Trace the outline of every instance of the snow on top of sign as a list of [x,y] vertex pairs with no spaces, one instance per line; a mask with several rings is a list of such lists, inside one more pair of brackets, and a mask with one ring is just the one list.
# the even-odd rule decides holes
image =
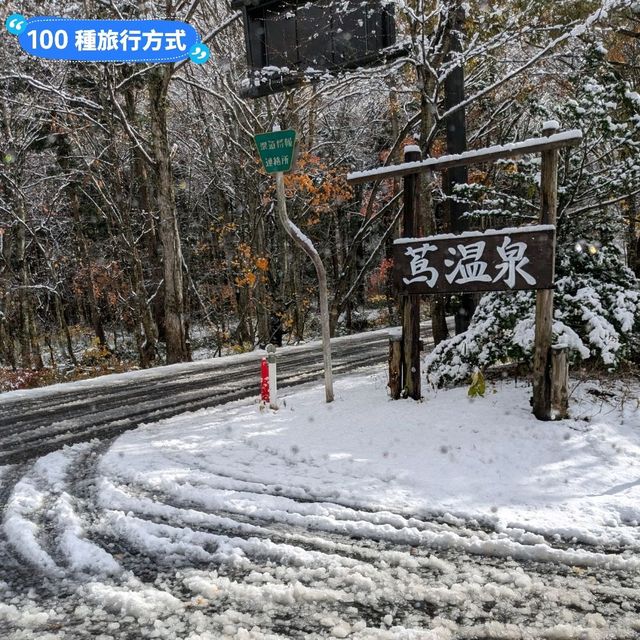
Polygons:
[[405,244],[423,241],[427,240],[432,241],[471,238],[475,238],[496,235],[508,235],[520,233],[535,233],[555,230],[555,225],[530,225],[532,226],[501,228],[503,229],[490,229],[483,232],[473,231],[469,231],[457,234],[451,233],[440,234],[426,237],[415,238],[402,238],[394,240],[394,244]]
[[560,142],[581,139],[583,134],[579,128],[566,131],[542,138],[538,137],[514,143],[510,143],[503,145],[496,145],[477,150],[467,151],[459,154],[443,156],[389,166],[385,166],[369,170],[353,172],[347,175],[347,181],[367,177],[373,177],[392,171],[426,167],[452,161],[467,160],[483,156],[489,153],[517,153],[537,143],[546,142]]
[[582,138],[583,134],[582,135],[582,130],[578,129],[573,129],[575,130],[570,130],[549,136],[549,140],[558,141],[572,140],[576,138]]

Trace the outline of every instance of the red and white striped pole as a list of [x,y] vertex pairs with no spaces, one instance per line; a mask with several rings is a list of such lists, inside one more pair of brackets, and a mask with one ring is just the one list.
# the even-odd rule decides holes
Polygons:
[[266,358],[262,358],[261,369],[261,400],[266,403],[270,402],[269,383],[269,366]]

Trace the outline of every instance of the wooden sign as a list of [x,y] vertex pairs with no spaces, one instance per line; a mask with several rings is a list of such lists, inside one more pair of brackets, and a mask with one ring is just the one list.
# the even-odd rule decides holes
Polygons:
[[553,288],[555,241],[555,227],[551,224],[479,233],[447,234],[423,238],[404,238],[394,241],[394,282],[398,290],[406,294],[432,294],[489,291],[508,291],[548,289]]
[[240,91],[248,97],[258,97],[271,94],[303,84],[305,75],[312,77],[324,75],[328,71],[337,71],[374,65],[387,58],[397,57],[405,50],[401,47],[394,47],[396,39],[393,4],[382,0],[262,0],[231,0],[231,8],[243,9],[247,55],[250,72],[247,84]]

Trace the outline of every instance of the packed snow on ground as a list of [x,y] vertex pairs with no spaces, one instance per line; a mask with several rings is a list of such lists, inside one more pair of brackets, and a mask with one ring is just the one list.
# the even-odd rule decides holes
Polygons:
[[[22,589],[15,573],[0,574],[0,635],[12,640],[128,637],[201,640],[298,637],[367,640],[485,638],[632,639],[640,632],[639,535],[640,437],[639,384],[572,382],[572,419],[544,424],[530,415],[530,385],[506,380],[488,384],[486,398],[469,399],[466,389],[426,390],[424,402],[388,400],[384,372],[338,379],[335,403],[325,405],[323,386],[283,391],[278,412],[254,402],[240,402],[143,426],[116,439],[109,449],[97,440],[52,452],[24,471],[10,491],[1,525],[0,556],[26,567],[26,578],[37,575],[36,587]],[[7,469],[6,478],[14,477],[18,467]]]
[[[539,422],[531,415],[529,384],[506,381],[490,384],[485,398],[469,399],[465,388],[442,391],[426,390],[424,402],[389,400],[384,373],[339,380],[334,404],[324,404],[318,389],[286,391],[276,412],[254,404],[241,404],[187,414],[122,435],[101,462],[105,475],[154,489],[208,503],[207,508],[242,511],[247,505],[242,493],[248,486],[263,493],[262,500],[251,499],[251,511],[280,507],[283,520],[299,517],[300,502],[293,515],[281,496],[314,501],[308,509],[334,527],[336,512],[348,508],[389,513],[378,518],[396,524],[395,514],[405,519],[443,514],[462,519],[480,518],[510,532],[510,539],[529,532],[606,545],[635,545],[640,541],[637,526],[640,521],[640,418],[638,386],[603,392],[598,383],[576,383],[571,405],[572,419],[556,422]],[[211,485],[212,477],[195,469],[204,467],[216,472],[218,485],[229,493],[202,492],[201,485]],[[366,534],[372,523],[360,522],[356,533]],[[400,537],[414,535],[409,525]]]

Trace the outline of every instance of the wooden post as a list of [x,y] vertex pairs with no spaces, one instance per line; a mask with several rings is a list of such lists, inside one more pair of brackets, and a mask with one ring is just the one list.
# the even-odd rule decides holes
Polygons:
[[398,334],[389,334],[389,381],[388,385],[390,392],[391,399],[397,400],[401,397],[402,387],[402,336]]
[[568,369],[567,345],[561,344],[553,346],[551,351],[552,355],[551,374],[551,405],[552,419],[557,420],[568,418],[568,388],[569,384]]
[[[417,400],[421,398],[420,341],[420,296],[404,294],[402,298],[402,321],[403,391],[407,396]],[[418,221],[420,174],[414,173],[404,177],[404,208],[402,237],[418,237]],[[414,162],[421,160],[421,152],[417,146],[407,146],[405,150],[404,162]]]
[[[551,351],[553,315],[553,289],[538,291],[536,295],[535,342],[533,377],[533,392],[532,405],[534,415],[540,420],[553,420],[552,400]],[[556,225],[557,207],[557,186],[558,152],[555,148],[541,152],[541,224],[547,224]],[[545,125],[542,132],[544,136],[549,136],[556,132],[559,126],[557,122],[550,122]],[[553,261],[555,262],[555,243],[554,241]],[[551,273],[555,274],[554,265]]]

